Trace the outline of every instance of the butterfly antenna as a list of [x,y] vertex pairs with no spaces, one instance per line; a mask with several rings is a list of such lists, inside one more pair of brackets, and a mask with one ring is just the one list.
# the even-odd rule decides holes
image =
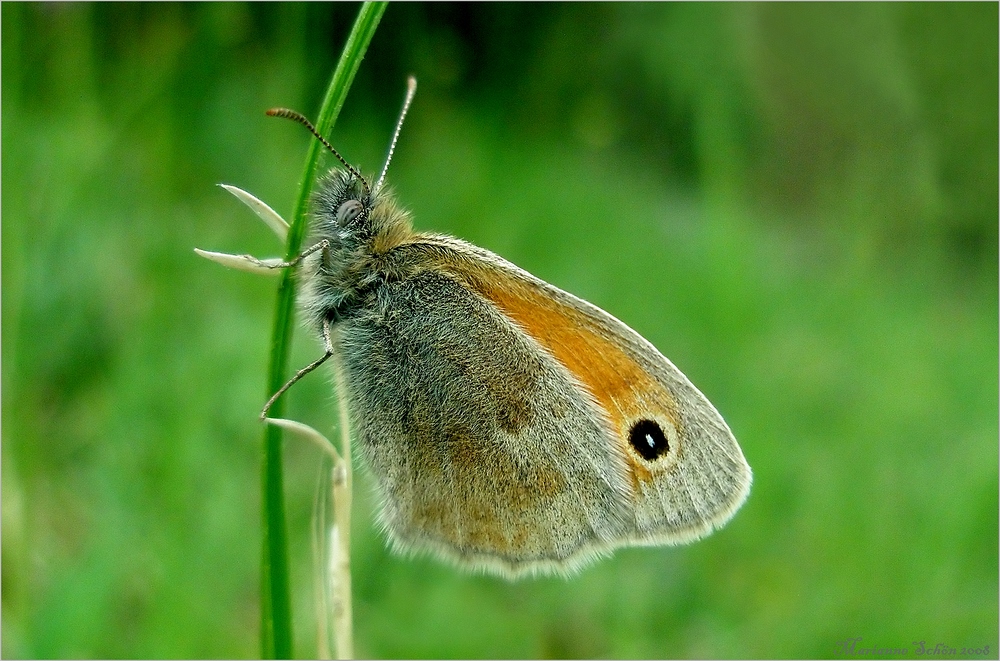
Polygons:
[[407,83],[407,93],[404,102],[396,127],[388,152],[384,166],[375,186],[376,191],[380,190],[384,181],[388,167],[392,157],[401,128],[416,91],[417,82],[414,76],[409,76]]
[[358,170],[346,161],[328,141],[319,133],[308,119],[300,113],[286,108],[273,108],[266,111],[266,115],[275,117],[279,117],[289,119],[298,122],[303,125],[347,168],[349,172],[360,179],[366,191],[366,195],[370,195],[371,191],[367,182]]

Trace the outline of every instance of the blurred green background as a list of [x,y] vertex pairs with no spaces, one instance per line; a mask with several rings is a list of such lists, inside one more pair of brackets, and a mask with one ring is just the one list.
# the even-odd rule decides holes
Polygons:
[[[690,547],[624,550],[575,577],[510,583],[388,553],[373,523],[371,484],[359,471],[353,547],[357,654],[375,657],[844,657],[844,640],[916,654],[915,642],[998,650],[998,4],[411,4],[389,6],[331,140],[348,159],[370,172],[380,168],[409,72],[421,83],[388,177],[420,229],[448,232],[493,250],[537,275],[610,311],[651,340],[707,394],[729,421],[756,475],[751,498],[726,528]],[[226,270],[195,257],[192,247],[269,256],[281,252],[271,233],[215,183],[234,183],[289,214],[310,137],[299,127],[263,116],[278,104],[315,116],[358,4],[2,4],[2,652],[5,657],[251,657],[259,655],[260,423],[276,281]],[[320,455],[308,444],[288,439],[286,476],[297,656],[315,655],[309,528]],[[292,389],[289,415],[332,432],[336,420],[328,379],[314,374]],[[319,343],[299,330],[291,364],[302,366],[318,355]]]

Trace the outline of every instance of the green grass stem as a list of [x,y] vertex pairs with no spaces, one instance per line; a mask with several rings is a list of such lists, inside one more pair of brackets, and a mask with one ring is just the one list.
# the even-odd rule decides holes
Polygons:
[[[282,452],[282,433],[280,427],[269,425],[265,429],[263,472],[263,528],[261,614],[261,652],[263,658],[291,658],[293,653],[287,539],[284,505]],[[383,2],[365,2],[360,11],[326,93],[316,124],[319,133],[328,134],[332,130],[354,78],[387,4]],[[281,276],[274,320],[267,388],[268,396],[278,390],[288,379],[288,360],[292,336],[295,294],[293,273],[290,269]],[[316,177],[316,172],[322,148],[318,141],[311,141],[288,234],[286,258],[291,260],[300,252],[305,230],[309,203]],[[284,406],[280,397],[272,406],[270,415],[281,418]]]

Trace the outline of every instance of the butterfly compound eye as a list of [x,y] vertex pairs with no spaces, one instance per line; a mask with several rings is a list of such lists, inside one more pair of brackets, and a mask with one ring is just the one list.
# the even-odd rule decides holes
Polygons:
[[630,432],[629,440],[634,449],[647,461],[655,460],[669,451],[669,444],[663,431],[657,423],[648,419],[644,419],[637,422],[632,428]]
[[341,204],[336,213],[336,219],[339,226],[343,226],[355,220],[361,213],[363,209],[363,205],[358,200],[350,200]]

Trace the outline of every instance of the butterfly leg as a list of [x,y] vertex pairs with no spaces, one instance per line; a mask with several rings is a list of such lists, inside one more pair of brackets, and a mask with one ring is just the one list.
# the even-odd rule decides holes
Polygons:
[[255,273],[268,274],[277,274],[279,270],[296,266],[307,256],[319,250],[323,249],[325,255],[330,245],[325,239],[308,248],[290,261],[285,261],[278,258],[260,259],[249,254],[237,255],[203,250],[195,248],[196,254],[227,267]]
[[[310,254],[322,248],[327,255],[329,244],[324,240],[312,246],[290,261],[284,261],[278,258],[259,259],[251,255],[238,255],[195,249],[196,254],[228,267],[255,273],[276,274],[282,269],[293,267]],[[289,227],[286,221],[265,203],[246,191],[230,185],[220,184],[221,187],[235,196],[249,208],[274,232],[283,244],[286,240]]]
[[295,383],[300,379],[321,365],[333,355],[333,349],[331,337],[330,320],[323,319],[323,333],[325,353],[319,358],[300,370],[273,395],[266,403],[260,415],[261,420],[268,420],[267,414],[270,408],[277,399]]

